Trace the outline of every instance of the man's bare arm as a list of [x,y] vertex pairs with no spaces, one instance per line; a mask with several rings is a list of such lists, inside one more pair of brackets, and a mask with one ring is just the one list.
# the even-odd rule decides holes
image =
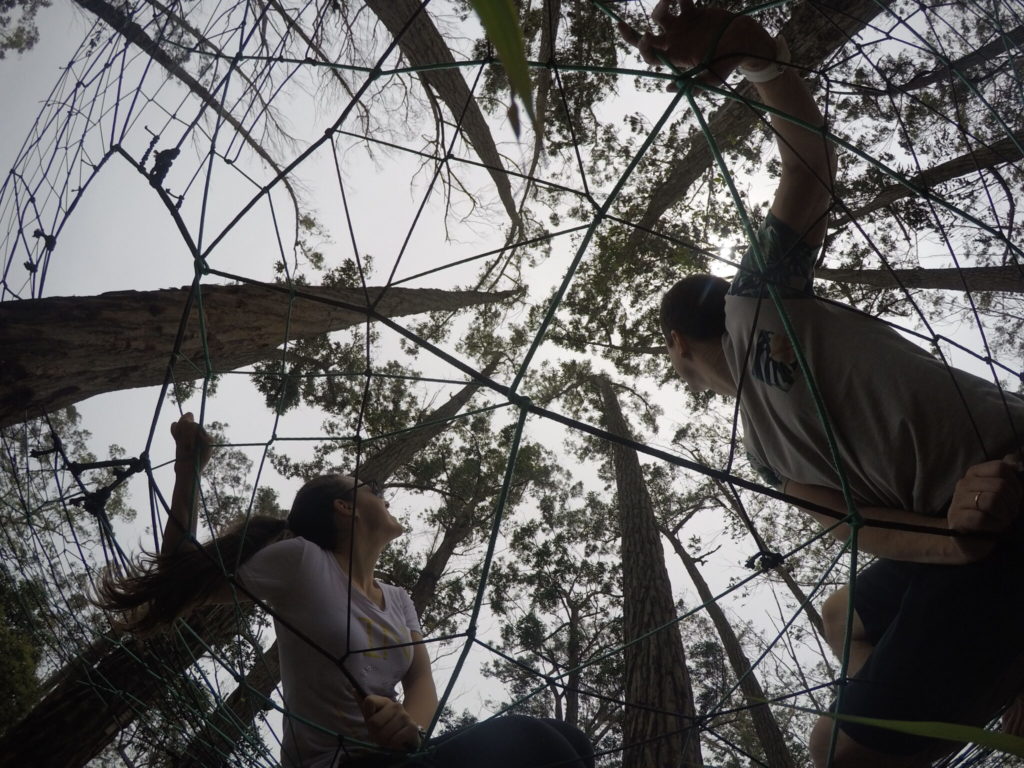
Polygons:
[[[867,524],[858,531],[858,549],[874,555],[893,560],[938,564],[963,564],[980,560],[989,554],[997,542],[997,535],[1007,530],[1021,513],[1022,490],[1014,464],[1006,460],[986,462],[970,467],[958,483],[946,517],[931,516],[912,511],[879,507],[862,507],[858,511]],[[836,489],[788,481],[784,487],[787,494],[843,514],[847,509],[841,493]],[[839,540],[846,541],[852,532],[847,524],[835,525],[837,520],[812,510],[806,510]],[[937,534],[900,530],[869,525],[871,521],[889,522],[937,529]],[[967,535],[953,536],[947,534],[951,529]]]
[[761,101],[767,106],[793,119],[774,114],[770,117],[781,155],[782,175],[771,209],[772,213],[814,247],[822,242],[827,226],[826,214],[831,204],[836,164],[835,149],[824,133],[824,119],[807,86],[795,68],[779,66],[778,61],[789,58],[784,41],[776,42],[763,27],[750,17],[712,8],[697,8],[691,0],[679,0],[679,14],[671,12],[675,4],[672,0],[661,0],[652,13],[652,20],[662,27],[663,34],[640,34],[624,23],[618,26],[624,40],[636,47],[645,61],[655,66],[666,60],[683,69],[706,68],[699,78],[701,82],[720,84],[738,67],[753,74],[752,79],[770,78],[762,82],[755,82]]
[[833,185],[837,164],[835,148],[824,132],[825,120],[807,85],[795,69],[786,67],[779,77],[755,85],[763,103],[794,120],[773,113],[770,119],[780,153],[782,169],[780,182],[770,209],[773,215],[803,237],[806,244],[817,247],[823,241],[827,228],[827,215],[832,203]]
[[[928,516],[903,510],[874,507],[862,507],[858,511],[868,524],[861,527],[858,533],[857,545],[859,550],[885,559],[913,562],[940,564],[962,564],[978,559],[986,553],[978,552],[975,558],[954,543],[954,538],[939,531],[948,531],[949,527],[945,518]],[[835,489],[819,486],[802,484],[790,481],[785,485],[785,493],[845,515],[847,510],[841,493]],[[848,524],[837,524],[837,520],[814,510],[804,509],[812,516],[837,540],[846,542],[852,533]],[[940,533],[934,535],[883,528],[870,525],[870,521],[883,521],[934,528]]]

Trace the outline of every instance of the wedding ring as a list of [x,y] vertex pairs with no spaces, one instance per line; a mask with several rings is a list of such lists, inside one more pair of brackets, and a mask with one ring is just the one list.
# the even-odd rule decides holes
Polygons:
[[975,495],[973,504],[976,510],[980,511],[979,501],[982,491],[978,491]]

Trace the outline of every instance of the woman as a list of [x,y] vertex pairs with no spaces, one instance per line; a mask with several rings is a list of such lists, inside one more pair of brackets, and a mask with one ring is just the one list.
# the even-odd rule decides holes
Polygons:
[[[494,768],[531,768],[550,765],[592,767],[592,750],[584,734],[558,721],[512,716],[498,718],[430,740],[424,738],[439,703],[419,623],[409,595],[403,589],[378,582],[373,575],[380,553],[403,532],[376,483],[339,474],[311,479],[298,492],[286,520],[255,516],[214,541],[198,547],[188,535],[194,515],[197,480],[211,453],[210,439],[188,412],[170,428],[176,443],[176,481],[160,554],[127,580],[108,579],[101,588],[101,604],[108,609],[129,612],[128,628],[143,632],[164,626],[200,603],[226,603],[253,598],[272,611],[278,641],[285,712],[281,758],[283,765],[310,768],[392,766],[454,768],[479,765],[485,760]],[[395,689],[400,682],[404,696],[400,703]]]

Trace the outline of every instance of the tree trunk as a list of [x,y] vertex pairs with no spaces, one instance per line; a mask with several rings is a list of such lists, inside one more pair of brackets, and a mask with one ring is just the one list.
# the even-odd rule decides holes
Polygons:
[[280,681],[280,667],[277,640],[270,647],[258,655],[253,665],[239,684],[216,708],[206,719],[203,728],[193,735],[183,752],[183,756],[173,762],[174,768],[207,768],[229,764],[228,760],[239,741],[247,735],[255,732],[254,722],[259,713],[270,709],[270,698]]
[[[250,729],[257,714],[267,708],[267,703],[280,680],[280,670],[277,641],[260,654],[249,672],[234,691],[221,702],[209,718],[205,727],[191,738],[175,768],[207,768],[231,753],[237,743]],[[413,456],[447,428],[449,421],[461,411],[480,387],[480,382],[474,381],[469,383],[442,405],[419,420],[423,428],[410,430],[405,437],[366,457],[360,465],[360,473],[383,483]],[[472,526],[449,528],[437,551],[430,556],[411,595],[417,614],[421,614],[434,596],[435,587],[454,549],[472,530]],[[483,369],[484,376],[489,376],[497,366],[497,358]]]
[[[551,68],[540,68],[534,71],[535,112],[536,120],[534,127],[534,143],[527,178],[532,179],[541,159],[543,150],[547,117],[553,78]],[[561,11],[561,0],[543,0],[540,15],[541,34],[539,54],[539,61],[546,64],[553,63]]]
[[456,122],[490,174],[500,198],[514,226],[521,227],[522,223],[513,197],[510,182],[487,123],[477,101],[473,96],[448,46],[419,0],[366,0],[366,4],[398,41],[399,48],[412,67],[420,67],[452,64],[450,68],[424,70],[418,74],[426,85],[434,90],[448,108]]
[[933,186],[970,173],[1017,161],[1022,157],[1021,146],[1024,141],[1024,130],[1018,132],[932,167],[882,189],[870,202],[837,217],[833,223],[833,227],[840,227],[869,213],[876,211],[904,198],[920,196]]
[[1012,65],[1014,60],[1012,51],[1024,44],[1024,26],[1019,26],[1005,33],[999,33],[994,40],[945,66],[940,67],[932,71],[920,73],[902,85],[893,84],[884,89],[863,89],[869,93],[883,93],[889,95],[906,94],[943,80],[955,81],[962,78],[970,82],[976,82],[981,77],[991,76],[991,69],[973,77],[967,70],[984,64],[989,65],[997,58],[1009,54],[1001,66]]
[[[446,430],[450,421],[460,413],[481,386],[480,381],[474,380],[469,382],[445,403],[419,419],[417,426],[409,430],[401,437],[393,441],[378,451],[365,457],[359,471],[367,477],[383,483],[408,462],[434,438]],[[499,360],[496,356],[480,371],[484,377],[488,377],[496,370]]]
[[[792,18],[780,30],[789,44],[793,61],[806,68],[816,68],[834,52],[863,30],[874,18],[891,4],[892,0],[828,0],[824,2],[795,4]],[[654,185],[647,197],[648,203],[629,239],[627,250],[638,248],[647,234],[644,230],[654,229],[663,214],[686,195],[690,187],[713,163],[713,156],[707,141],[702,134],[695,134],[688,141],[666,176]],[[744,141],[753,132],[761,114],[742,103],[730,99],[708,121],[710,131],[721,148]],[[740,95],[757,100],[753,85],[745,83],[739,89]]]
[[[693,696],[681,637],[676,622],[677,616],[653,507],[636,452],[618,443],[608,446],[614,466],[617,490],[623,579],[625,706],[623,718],[623,768],[660,768],[664,766],[683,766],[691,768],[702,766],[698,729],[695,725]],[[602,376],[595,379],[608,431],[632,440],[610,379]]]
[[149,640],[127,639],[121,644],[105,639],[98,640],[54,678],[54,684],[26,717],[6,732],[0,742],[0,766],[7,768],[34,766],[49,768],[79,768],[98,755],[144,708],[154,706],[195,660],[206,653],[207,647],[219,645],[232,637],[238,629],[236,611],[223,605],[196,610],[187,620],[192,631],[168,632]]
[[749,710],[757,737],[763,748],[766,763],[773,768],[795,768],[796,764],[783,734],[769,707],[765,704],[757,704],[765,700],[765,695],[754,672],[730,623],[721,607],[714,601],[714,597],[693,559],[687,553],[677,537],[663,531],[686,569],[719,635],[732,669],[738,680],[740,689],[751,706]]
[[446,528],[440,543],[428,556],[410,593],[415,608],[420,615],[434,598],[437,585],[444,573],[448,562],[460,544],[469,536],[473,529],[471,517],[475,505],[462,504],[453,525]]
[[579,704],[581,677],[580,666],[583,662],[581,647],[582,646],[579,605],[571,603],[568,625],[568,636],[566,666],[569,670],[564,691],[565,700],[564,717],[564,722],[573,727],[579,727]]
[[868,269],[860,270],[815,268],[815,277],[824,280],[864,285],[879,288],[897,289],[901,287],[911,288],[963,291],[967,290],[1024,293],[1024,266],[1017,265],[990,267],[909,269]]
[[104,392],[163,384],[169,371],[176,381],[193,380],[211,373],[234,370],[274,356],[282,343],[356,325],[373,316],[392,317],[503,301],[513,292],[446,291],[434,289],[386,288],[332,288],[302,285],[293,295],[287,286],[248,284],[203,286],[191,306],[176,355],[172,355],[184,308],[189,307],[190,287],[143,292],[121,291],[85,297],[57,297],[0,303],[0,427],[16,423]]
[[[822,639],[825,638],[823,623],[821,616],[783,563],[771,570],[780,577],[803,610],[809,621]],[[738,501],[735,493],[722,482],[715,481],[721,492],[720,498],[731,508],[736,516],[748,526],[752,526]],[[758,538],[758,545],[764,547],[763,543]]]
[[823,621],[820,614],[815,608],[803,590],[783,564],[773,570],[784,582],[799,606],[803,606],[803,610],[809,621],[821,638],[825,640]]

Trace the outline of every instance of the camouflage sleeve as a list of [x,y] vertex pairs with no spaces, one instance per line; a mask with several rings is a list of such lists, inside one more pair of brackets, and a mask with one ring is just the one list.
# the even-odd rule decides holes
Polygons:
[[813,269],[817,249],[806,244],[800,236],[785,224],[769,213],[756,235],[756,241],[747,249],[729,291],[730,295],[755,298],[768,295],[765,286],[774,285],[782,298],[813,298]]

